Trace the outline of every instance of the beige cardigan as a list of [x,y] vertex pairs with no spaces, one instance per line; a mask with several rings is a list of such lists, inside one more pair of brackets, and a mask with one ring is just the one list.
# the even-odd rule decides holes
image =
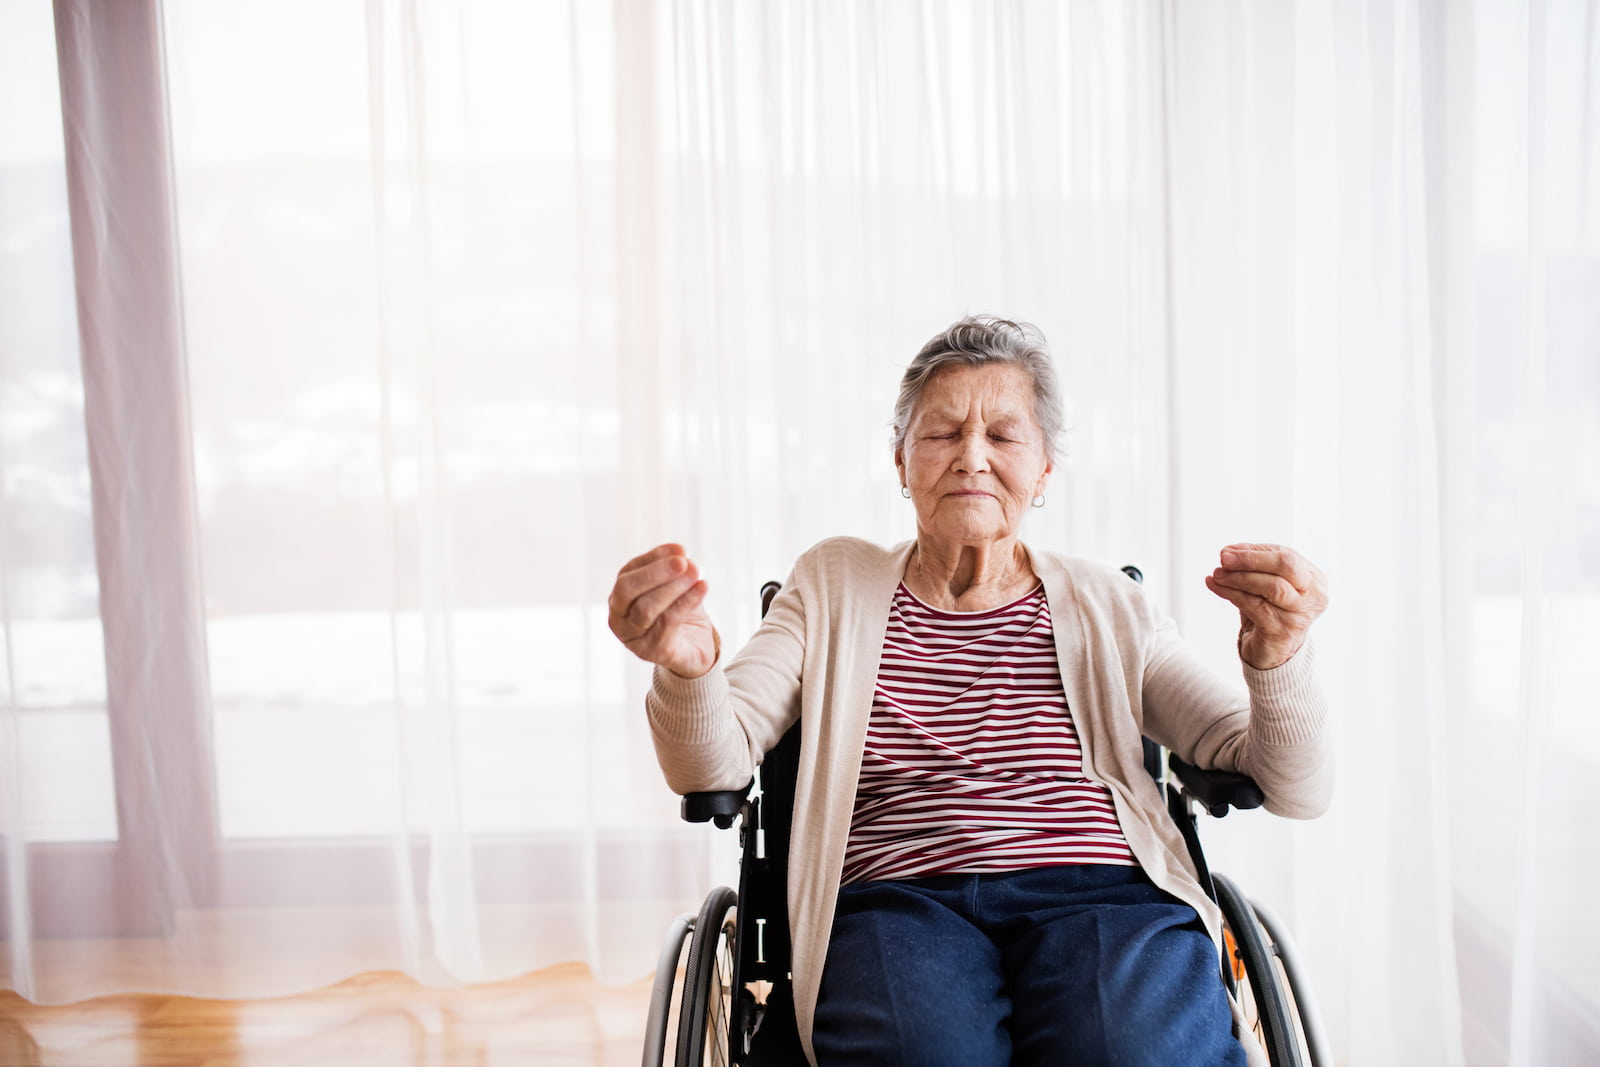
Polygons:
[[[823,541],[801,557],[755,636],[728,664],[690,681],[657,668],[646,704],[656,750],[669,786],[680,792],[744,787],[762,757],[799,717],[802,735],[788,877],[795,1007],[804,1049],[813,1064],[812,1023],[853,809],[863,746],[892,597],[903,575],[913,542],[887,549],[855,538]],[[1324,736],[1325,702],[1315,686],[1310,648],[1270,672],[1243,667],[1248,694],[1203,667],[1139,586],[1113,567],[1029,549],[1030,560],[1046,591],[1069,709],[1083,748],[1083,774],[1110,787],[1126,840],[1153,883],[1195,907],[1219,944],[1221,915],[1202,890],[1183,841],[1144,765],[1141,735],[1147,735],[1197,766],[1247,773],[1261,786],[1268,810],[1298,819],[1318,816],[1328,803],[1333,769]],[[1245,1042],[1254,1063],[1261,1051]]]

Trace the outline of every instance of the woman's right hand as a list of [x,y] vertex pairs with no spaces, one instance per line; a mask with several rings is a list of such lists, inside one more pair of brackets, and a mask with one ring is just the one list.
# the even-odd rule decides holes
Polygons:
[[610,629],[634,655],[688,679],[698,677],[710,670],[717,660],[720,640],[703,606],[708,586],[680,544],[664,544],[629,561],[620,571],[608,601]]

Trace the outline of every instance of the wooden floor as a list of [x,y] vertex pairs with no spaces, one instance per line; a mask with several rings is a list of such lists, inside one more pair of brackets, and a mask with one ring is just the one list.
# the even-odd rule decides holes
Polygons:
[[620,987],[601,986],[582,965],[569,965],[500,983],[453,990],[429,990],[398,974],[367,974],[318,992],[289,998],[234,1002],[163,996],[116,996],[63,1007],[37,1007],[9,992],[0,992],[0,1067],[376,1067],[433,1067],[437,1065],[484,1067],[631,1067],[639,1062],[649,982]]

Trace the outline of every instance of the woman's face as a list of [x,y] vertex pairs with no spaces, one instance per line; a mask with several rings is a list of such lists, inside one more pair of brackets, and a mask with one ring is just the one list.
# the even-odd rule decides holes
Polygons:
[[988,543],[1013,536],[1033,497],[1042,493],[1052,467],[1046,456],[1043,435],[1033,416],[1031,379],[1027,372],[1011,365],[955,366],[939,372],[929,381],[912,412],[902,448],[894,455],[902,483],[910,489],[921,535],[952,546]]

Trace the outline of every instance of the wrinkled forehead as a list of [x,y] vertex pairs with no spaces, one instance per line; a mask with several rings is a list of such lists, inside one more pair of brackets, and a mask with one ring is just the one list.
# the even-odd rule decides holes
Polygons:
[[932,421],[966,422],[975,419],[989,424],[1022,423],[1037,428],[1033,410],[1033,385],[1030,375],[1022,368],[1000,364],[958,366],[942,369],[930,379],[912,410],[912,423]]

